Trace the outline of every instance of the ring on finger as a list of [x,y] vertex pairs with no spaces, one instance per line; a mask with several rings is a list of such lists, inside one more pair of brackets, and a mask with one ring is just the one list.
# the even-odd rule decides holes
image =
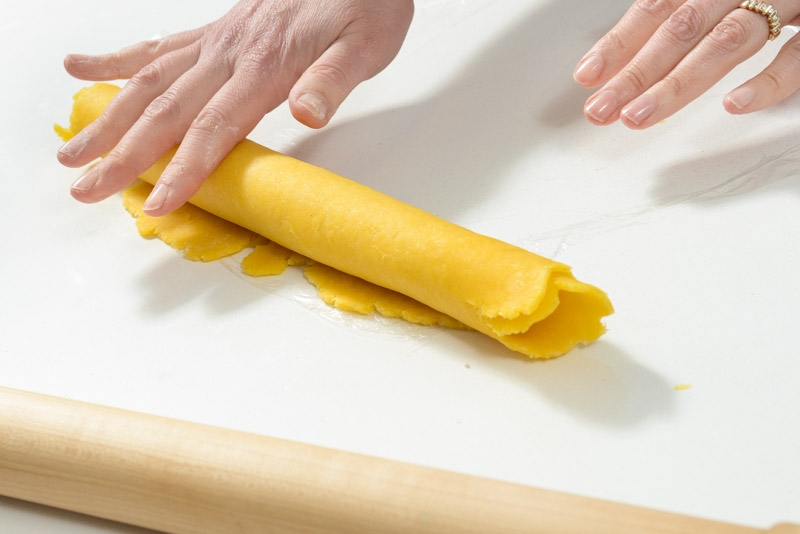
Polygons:
[[771,41],[777,38],[781,32],[781,21],[777,11],[773,6],[756,0],[745,0],[737,7],[749,10],[762,15],[766,18],[769,25],[769,40]]

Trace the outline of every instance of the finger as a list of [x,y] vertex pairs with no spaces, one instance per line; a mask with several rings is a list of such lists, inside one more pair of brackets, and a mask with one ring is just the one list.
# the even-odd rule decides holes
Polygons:
[[[736,9],[736,0],[723,2],[686,2],[677,9],[627,66],[601,89],[587,100],[584,111],[588,120],[597,125],[610,124],[618,119],[621,108],[640,96],[651,87],[668,76],[701,41],[709,42],[705,38],[712,31],[724,34],[710,41],[713,47],[717,40],[723,44],[732,39],[724,32],[735,32],[736,28],[731,29],[725,24],[717,24],[733,11],[742,11],[750,19],[750,24],[754,25],[753,13]],[[733,65],[738,64],[745,56],[741,50],[733,50],[725,61]],[[756,38],[763,44],[766,40],[756,34]],[[674,78],[670,81],[681,82],[682,77]]]
[[183,48],[197,41],[202,34],[204,28],[193,30],[172,35],[162,39],[146,41],[124,48],[114,53],[99,55],[69,54],[64,61],[64,66],[68,73],[78,79],[93,81],[106,81],[131,78],[140,70],[158,58],[172,52]]
[[340,105],[358,84],[375,74],[356,60],[358,56],[350,51],[346,44],[337,42],[306,70],[295,84],[289,96],[290,109],[294,117],[300,122],[312,128],[319,128],[327,124]]
[[225,157],[256,125],[264,115],[282,103],[289,87],[264,93],[263,89],[266,84],[265,73],[258,74],[247,70],[240,70],[210,99],[192,122],[176,153],[158,180],[143,208],[146,213],[152,216],[164,215],[179,207],[189,200]]
[[131,183],[170,149],[180,142],[193,120],[224,83],[229,71],[217,67],[212,61],[193,68],[149,104],[139,118],[110,153],[72,185],[71,195],[82,202],[97,202],[119,191]]
[[[234,76],[206,106],[191,126],[171,162],[162,174],[143,208],[149,215],[158,216],[172,211],[188,200],[225,157],[255,126],[262,117],[279,105],[289,96],[292,113],[302,122],[315,128],[325,125],[341,103],[357,84],[381,71],[397,54],[413,13],[413,3],[395,4],[399,16],[391,20],[391,30],[398,39],[387,38],[387,33],[376,24],[372,26],[358,21],[348,26],[332,44],[323,49],[316,61],[300,62],[298,67],[288,66],[276,57],[262,58],[258,55],[238,62]],[[406,16],[407,22],[404,26],[400,15]],[[291,72],[303,72],[298,76],[291,76]],[[305,52],[298,57],[309,56]]]
[[[300,122],[312,128],[319,128],[326,125],[342,103],[357,85],[381,72],[394,58],[399,50],[404,34],[404,29],[399,39],[388,39],[383,35],[365,36],[357,31],[343,35],[336,41],[304,72],[293,86],[289,96],[290,109],[294,117]],[[407,13],[409,25],[412,13]]]
[[58,153],[58,161],[68,167],[80,167],[107,153],[114,148],[124,135],[140,117],[150,103],[169,88],[179,77],[195,65],[199,52],[197,46],[188,46],[157,58],[137,72],[119,92],[96,121],[87,126],[72,139],[61,147]]
[[679,65],[662,80],[641,96],[624,107],[620,113],[623,124],[634,129],[642,129],[650,126],[673,114],[709,89],[740,63],[757,52],[767,40],[768,28],[762,16],[742,9],[736,9],[719,23],[694,50],[689,53]]
[[783,101],[800,88],[800,34],[795,34],[781,49],[772,63],[758,75],[732,91],[723,100],[723,105],[728,112],[735,114],[744,114],[761,110]]
[[576,82],[586,87],[595,87],[604,83],[623,69],[671,14],[687,0],[665,0],[661,1],[637,0],[618,23],[581,59],[574,71],[573,76]]

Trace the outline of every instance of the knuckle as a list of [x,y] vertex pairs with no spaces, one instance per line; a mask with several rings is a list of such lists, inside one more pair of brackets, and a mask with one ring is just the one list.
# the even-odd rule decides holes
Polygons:
[[87,133],[104,132],[114,131],[117,122],[113,116],[105,110],[94,122],[87,126],[86,131]]
[[105,175],[117,175],[126,170],[129,165],[127,164],[126,159],[127,159],[125,154],[120,154],[118,150],[110,152],[102,161],[102,169]]
[[266,72],[274,72],[277,65],[285,65],[289,64],[284,46],[284,41],[280,39],[268,39],[264,38],[253,42],[247,49],[246,53],[241,56],[236,62],[236,68],[251,72],[258,74]]
[[150,103],[142,114],[142,118],[153,123],[171,122],[180,116],[180,104],[179,99],[172,94],[168,92],[159,96]]
[[143,53],[151,56],[157,55],[162,51],[163,39],[151,39],[153,40],[144,41],[139,44],[140,50],[138,50],[139,53]]
[[661,87],[663,87],[663,93],[672,96],[677,96],[689,94],[693,86],[693,81],[688,76],[678,73],[673,73],[661,80]]
[[190,180],[194,175],[189,171],[189,167],[181,155],[176,154],[165,169],[159,180],[164,186],[175,187],[185,180]]
[[207,105],[195,118],[184,138],[182,145],[183,150],[179,150],[173,162],[192,175],[196,175],[198,172],[205,175],[210,174],[228,152],[241,140],[239,127],[232,125],[227,114],[212,105]]
[[785,75],[779,69],[767,69],[762,72],[761,78],[769,85],[771,92],[775,93],[780,92],[781,88],[785,85],[787,80]]
[[102,167],[98,163],[98,169],[105,188],[112,190],[116,190],[120,189],[135,179],[137,175],[137,169],[133,167],[132,163],[126,154],[121,154],[113,152],[101,161]]
[[216,137],[230,129],[226,127],[229,123],[227,115],[215,107],[210,105],[204,108],[197,116],[192,123],[191,128],[195,133],[202,133],[212,137]]
[[163,74],[162,70],[157,62],[153,62],[146,65],[139,70],[130,81],[134,84],[140,87],[150,87],[160,85],[161,81],[163,78]]
[[740,48],[747,43],[751,32],[740,20],[732,17],[726,17],[710,32],[709,37],[719,50],[724,53],[732,52]]
[[704,15],[692,4],[686,3],[669,17],[664,27],[666,32],[673,36],[679,42],[692,42],[702,37],[705,25]]
[[204,43],[205,48],[213,53],[211,54],[221,58],[226,58],[242,54],[246,54],[257,41],[280,41],[280,39],[269,38],[261,39],[252,35],[253,31],[248,31],[246,22],[242,20],[234,20],[226,24],[217,26],[207,34]]
[[313,66],[308,69],[307,74],[314,78],[324,86],[330,88],[339,90],[342,88],[349,87],[349,77],[346,71],[342,68],[334,63],[321,63]]
[[241,41],[244,24],[241,20],[234,23],[232,23],[219,27],[214,41],[217,48],[225,50],[238,47],[238,46]]
[[635,5],[638,14],[653,21],[662,21],[668,18],[670,14],[675,10],[672,2],[668,0],[640,0]]
[[216,27],[209,31],[199,45],[199,61],[206,69],[225,70],[228,76],[233,74],[237,62],[241,61],[241,58],[252,54],[252,48],[249,43],[242,43],[239,25],[234,23],[233,27]]
[[622,52],[625,52],[629,50],[631,46],[628,40],[628,37],[626,33],[621,31],[617,28],[614,28],[607,33],[603,39],[603,46],[606,50],[610,50]]
[[630,89],[630,94],[640,94],[651,86],[650,77],[647,71],[643,69],[639,63],[632,63],[626,67],[625,79]]

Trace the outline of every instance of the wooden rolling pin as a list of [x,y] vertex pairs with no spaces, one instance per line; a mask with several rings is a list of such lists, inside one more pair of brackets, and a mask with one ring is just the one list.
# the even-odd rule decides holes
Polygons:
[[0,387],[0,494],[170,533],[398,533],[541,533],[552,534],[585,533],[601,534],[654,533],[749,533],[798,534],[800,525],[781,524],[768,531],[614,503],[459,474],[235,431],[15,390]]

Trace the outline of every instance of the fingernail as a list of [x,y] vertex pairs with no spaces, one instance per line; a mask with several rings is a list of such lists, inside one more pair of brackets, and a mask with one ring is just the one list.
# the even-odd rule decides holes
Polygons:
[[80,63],[89,60],[92,56],[87,55],[83,54],[68,54],[65,58],[71,61]]
[[619,105],[619,99],[613,91],[605,90],[593,96],[585,107],[585,113],[594,120],[601,123],[607,122],[615,112]]
[[589,54],[582,59],[576,67],[574,71],[573,76],[576,82],[582,85],[593,85],[600,77],[602,73],[604,65],[602,57],[596,54]]
[[63,145],[61,147],[58,152],[62,155],[70,159],[76,159],[85,149],[89,140],[88,136],[82,133],[79,133]]
[[88,192],[94,189],[98,183],[99,177],[96,170],[93,169],[87,172],[76,180],[71,187],[71,192],[80,194]]
[[727,95],[727,100],[737,108],[740,110],[744,110],[755,100],[756,92],[752,87],[743,86],[735,89]]
[[65,64],[69,63],[68,64],[74,67],[80,67],[80,66],[96,64],[98,59],[94,56],[81,54],[70,54],[65,57]]
[[621,112],[621,115],[631,122],[638,126],[650,118],[656,109],[657,102],[654,96],[650,94],[644,94],[623,108]]
[[159,183],[154,188],[141,208],[146,212],[155,211],[161,208],[165,203],[169,194],[169,187]]
[[316,118],[323,121],[327,120],[328,108],[328,104],[318,93],[312,92],[305,92],[297,99],[297,103],[305,108]]

